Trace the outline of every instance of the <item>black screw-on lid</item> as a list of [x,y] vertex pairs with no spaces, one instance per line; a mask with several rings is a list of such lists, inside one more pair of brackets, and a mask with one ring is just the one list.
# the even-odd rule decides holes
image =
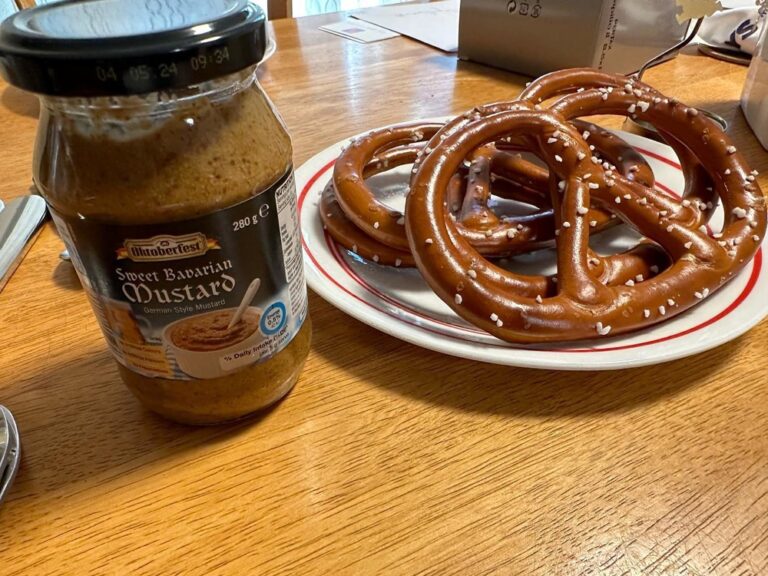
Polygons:
[[265,16],[261,9],[245,0],[73,0],[20,11],[0,24],[0,74],[12,84],[28,91],[50,95],[69,96],[100,96],[138,94],[186,87],[241,70],[260,61],[266,48]]

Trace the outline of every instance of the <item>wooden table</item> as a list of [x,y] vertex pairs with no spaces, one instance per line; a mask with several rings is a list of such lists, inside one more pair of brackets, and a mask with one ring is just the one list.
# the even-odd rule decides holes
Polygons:
[[[171,424],[143,410],[122,385],[72,268],[58,259],[61,244],[49,226],[0,296],[0,402],[14,410],[23,436],[23,462],[9,500],[0,507],[0,574],[433,574],[618,575],[767,574],[768,565],[768,321],[718,350],[669,364],[613,373],[559,373],[484,365],[437,354],[404,343],[357,322],[313,295],[314,345],[307,367],[294,392],[270,413],[240,425],[198,429]],[[338,139],[388,122],[460,112],[478,103],[516,96],[526,78],[464,62],[404,38],[364,46],[316,30],[338,15],[276,22],[279,50],[262,70],[262,79],[293,133],[297,165]],[[738,146],[761,172],[768,173],[768,158],[749,131],[736,106],[746,69],[690,54],[652,70],[646,78],[662,90],[725,116]],[[35,100],[3,84],[0,113],[0,196],[6,200],[29,189],[36,109]]]

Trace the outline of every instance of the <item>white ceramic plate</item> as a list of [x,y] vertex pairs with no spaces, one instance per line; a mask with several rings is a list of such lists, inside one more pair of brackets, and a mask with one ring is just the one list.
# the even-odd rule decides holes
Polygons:
[[[396,269],[367,262],[337,246],[323,230],[317,206],[321,192],[331,176],[334,160],[349,140],[344,140],[319,153],[298,169],[296,176],[307,280],[310,287],[322,297],[346,313],[371,326],[410,343],[447,354],[481,361],[514,366],[566,370],[610,370],[667,362],[711,349],[738,337],[768,315],[768,281],[761,248],[754,259],[731,281],[696,307],[666,322],[641,331],[612,338],[566,344],[525,346],[505,343],[465,322],[434,294],[415,269]],[[645,155],[654,171],[659,189],[676,194],[683,189],[683,178],[674,152],[663,144],[630,134],[619,134]],[[410,166],[374,177],[370,182],[381,200],[394,207],[402,209]],[[593,244],[601,253],[607,246],[615,250],[634,245],[638,237],[624,225],[596,236]],[[553,250],[541,250],[515,260],[515,271],[553,272]],[[721,209],[711,220],[712,229],[718,230],[722,223]]]

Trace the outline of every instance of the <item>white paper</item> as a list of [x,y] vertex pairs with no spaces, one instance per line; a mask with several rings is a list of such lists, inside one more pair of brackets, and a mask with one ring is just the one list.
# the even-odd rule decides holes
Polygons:
[[397,32],[394,32],[367,22],[355,20],[346,20],[321,26],[320,25],[319,29],[339,36],[363,43],[377,42],[378,41],[400,36]]
[[721,3],[724,9],[746,7],[755,7],[757,4],[755,0],[721,0]]
[[458,52],[458,42],[459,0],[443,0],[435,2],[385,6],[360,10],[353,13],[352,17],[369,22],[399,33],[447,52]]

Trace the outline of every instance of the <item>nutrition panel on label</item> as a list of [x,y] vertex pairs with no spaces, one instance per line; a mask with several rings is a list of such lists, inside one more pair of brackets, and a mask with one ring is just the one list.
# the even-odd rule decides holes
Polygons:
[[280,233],[283,250],[283,256],[287,283],[289,287],[291,309],[292,315],[300,321],[305,317],[307,308],[307,297],[304,279],[303,262],[301,247],[301,237],[298,222],[298,216],[296,200],[295,180],[292,173],[290,177],[276,193],[276,200]]

